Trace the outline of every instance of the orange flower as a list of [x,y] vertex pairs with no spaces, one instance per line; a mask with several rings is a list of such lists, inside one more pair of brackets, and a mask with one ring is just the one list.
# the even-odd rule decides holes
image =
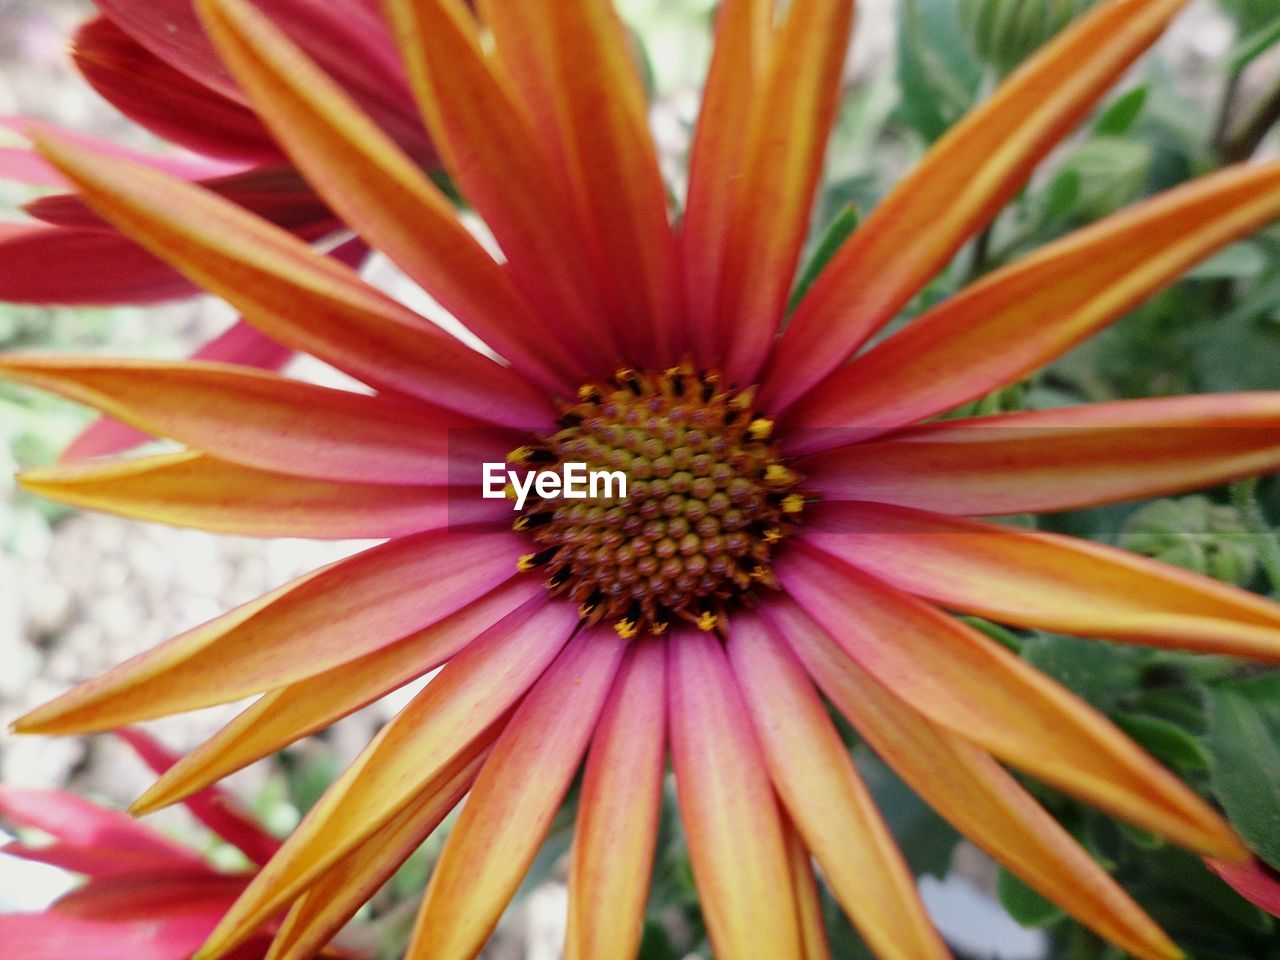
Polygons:
[[[725,0],[680,228],[673,229],[623,28],[606,0],[481,0],[475,16],[456,0],[391,0],[390,9],[415,91],[448,169],[505,254],[495,261],[416,166],[311,62],[245,0],[203,0],[199,9],[231,73],[314,188],[367,243],[385,252],[503,360],[470,349],[278,228],[173,177],[46,138],[40,148],[102,215],[285,344],[325,359],[373,388],[368,396],[213,364],[8,356],[0,366],[10,377],[68,395],[189,449],[154,457],[30,471],[28,488],[76,504],[227,533],[389,538],[147,652],[24,717],[21,731],[81,733],[262,694],[261,699],[162,778],[137,809],[169,804],[443,664],[443,668],[333,786],[247,890],[198,957],[221,957],[290,905],[275,957],[307,956],[469,792],[427,892],[410,958],[474,958],[499,919],[585,759],[570,882],[569,959],[619,960],[636,954],[668,751],[713,948],[720,960],[826,957],[811,859],[877,955],[894,960],[945,957],[902,861],[825,708],[824,695],[924,798],[1012,871],[1135,957],[1174,958],[1180,951],[1000,764],[1001,760],[1208,857],[1240,861],[1247,852],[1216,812],[1088,705],[943,609],[1027,627],[1280,661],[1280,608],[1248,593],[1107,547],[968,517],[1081,507],[1214,484],[1280,467],[1280,394],[1217,395],[918,424],[1019,378],[1106,325],[1199,260],[1280,215],[1280,164],[1228,169],[1152,199],[996,272],[868,350],[861,349],[1016,191],[1037,163],[1159,34],[1182,0],[1110,0],[1080,19],[949,134],[845,243],[784,330],[780,328],[819,175],[850,26],[852,0],[792,0],[779,24],[768,0]],[[631,486],[623,502],[533,498],[521,511],[479,495],[483,462],[551,469],[573,461],[624,472]]]

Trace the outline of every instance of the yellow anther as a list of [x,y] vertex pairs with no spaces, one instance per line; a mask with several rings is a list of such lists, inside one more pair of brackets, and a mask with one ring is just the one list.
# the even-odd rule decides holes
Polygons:
[[577,396],[579,400],[584,401],[590,400],[596,393],[596,387],[591,384],[582,384],[577,391]]
[[517,563],[517,570],[520,572],[526,572],[533,569],[536,565],[535,561],[538,555],[535,553],[521,555]]
[[664,621],[656,621],[650,624],[650,634],[654,636],[662,636],[669,630],[669,623]]
[[529,525],[529,521],[527,517],[521,516],[514,521],[512,527],[513,531],[521,531],[526,529]]
[[709,611],[703,611],[699,616],[696,622],[697,627],[704,632],[709,632],[715,629],[719,621],[718,615]]
[[520,446],[507,454],[506,461],[510,463],[519,464],[527,463],[532,457],[534,453],[533,449],[528,446]]
[[588,619],[595,610],[595,606],[585,602],[579,605],[577,612],[580,619]]
[[763,417],[759,417],[752,420],[748,427],[748,433],[751,438],[756,441],[765,441],[771,436],[774,426],[774,421]]
[[784,487],[794,483],[797,478],[795,473],[788,468],[778,463],[772,463],[767,466],[764,476],[765,482],[771,486]]
[[517,492],[513,483],[508,482],[504,487],[503,492],[506,499],[513,500],[517,500]]
[[762,537],[765,542],[770,544],[779,542],[783,539],[783,534],[781,530],[777,528],[768,528],[763,532]]
[[802,512],[805,506],[806,501],[802,495],[793,493],[784,498],[781,505],[784,512],[790,514],[797,514]]
[[614,628],[618,635],[623,639],[632,639],[638,634],[638,625],[636,621],[624,618],[618,621],[614,624]]
[[761,565],[756,565],[750,572],[751,579],[757,581],[763,581],[769,579],[770,573],[768,569]]

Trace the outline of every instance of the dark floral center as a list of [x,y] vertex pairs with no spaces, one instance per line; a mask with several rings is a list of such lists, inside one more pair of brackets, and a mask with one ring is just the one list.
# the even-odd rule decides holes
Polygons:
[[581,386],[576,401],[566,404],[557,431],[511,453],[510,463],[565,476],[565,464],[584,464],[588,472],[609,471],[626,476],[626,496],[605,496],[602,482],[590,498],[529,498],[514,526],[530,533],[540,549],[521,558],[521,569],[543,568],[548,589],[579,604],[580,615],[591,624],[608,619],[625,638],[645,630],[660,635],[678,617],[711,631],[723,622],[728,606],[752,600],[758,588],[776,586],[770,563],[778,545],[795,530],[806,499],[797,489],[800,477],[784,463],[772,441],[773,423],[752,413],[753,390],[736,391],[724,385],[719,374],[686,364],[663,372],[618,371],[609,381]]

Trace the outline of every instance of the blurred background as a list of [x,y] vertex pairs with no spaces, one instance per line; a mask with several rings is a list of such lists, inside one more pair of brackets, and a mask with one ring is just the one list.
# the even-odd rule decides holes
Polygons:
[[[0,723],[148,647],[360,545],[217,537],[66,510],[23,494],[11,480],[16,469],[50,462],[90,419],[86,410],[0,383]],[[1274,0],[1195,0],[1156,50],[1119,85],[1093,120],[1052,158],[988,233],[926,291],[912,313],[1037,245],[1146,195],[1228,162],[1276,152],[1271,130],[1280,110],[1280,5]],[[871,206],[947,127],[1087,0],[859,0],[858,29],[812,241]],[[1226,251],[1106,333],[1027,382],[981,402],[983,412],[1128,397],[1280,387],[1280,234],[1274,229]],[[1274,792],[1280,822],[1280,685],[1229,665],[1025,633],[1001,638],[1108,712],[1173,767],[1232,807],[1219,766],[1241,762],[1259,789]],[[1013,960],[1114,956],[954,834],[866,751],[855,749],[941,926],[961,956]],[[1275,478],[1258,486],[1042,519],[1040,525],[1113,542],[1264,592],[1280,590],[1268,561],[1280,500]],[[1045,802],[1172,928],[1191,920],[1199,956],[1244,960],[1280,956],[1275,924],[1182,856],[1044,790]],[[23,115],[148,150],[160,144],[93,93],[69,63],[67,38],[93,10],[89,0],[0,0],[0,115]],[[222,305],[197,299],[149,308],[73,309],[0,305],[0,350],[49,349],[180,357],[227,326],[232,317]],[[646,59],[663,162],[677,193],[710,45],[712,0],[620,0]],[[409,695],[403,692],[236,776],[230,783],[274,831],[283,833]],[[0,736],[0,781],[69,788],[117,806],[141,793],[151,774],[111,739],[27,739]],[[565,896],[561,873],[568,834],[554,834],[486,957],[549,960],[559,956]],[[676,831],[665,832],[645,960],[705,956],[687,864]],[[393,944],[407,921],[439,843],[433,839],[366,911],[374,937]],[[58,872],[0,859],[0,910],[39,907],[68,883]],[[191,749],[237,711],[229,706],[156,723],[152,730],[173,749]],[[1248,729],[1214,729],[1215,683],[1248,681],[1258,724]],[[0,220],[20,220],[34,189],[0,181]],[[199,845],[212,843],[181,815],[165,813],[155,823]],[[865,957],[856,935],[833,916],[837,958]],[[393,269],[378,263],[370,268],[394,291],[402,289]],[[291,372],[324,380],[330,375],[314,363]]]

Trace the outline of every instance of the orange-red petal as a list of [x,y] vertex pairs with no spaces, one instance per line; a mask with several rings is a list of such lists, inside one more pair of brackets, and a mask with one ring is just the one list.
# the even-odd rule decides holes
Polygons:
[[1068,833],[990,756],[952,732],[929,722],[908,704],[893,696],[793,604],[785,601],[766,607],[766,619],[785,637],[827,696],[882,758],[923,798],[958,829],[1038,891],[1113,942],[1145,960],[1175,960],[1182,955],[1164,933]]
[[804,452],[839,446],[883,433],[974,400],[1029,373],[1112,322],[1209,254],[1280,216],[1280,162],[1225,169],[1166,192],[1061,239],[992,274],[927,313],[829,377],[791,410],[787,417],[800,430],[790,450]]
[[720,960],[800,956],[801,945],[798,918],[780,812],[751,723],[751,719],[719,639],[705,633],[681,630],[669,642],[670,734],[678,797],[695,880],[713,951]]
[[665,758],[665,643],[649,638],[634,643],[628,651],[595,732],[586,765],[572,851],[569,884],[569,914],[565,952],[565,960],[633,960],[640,945],[660,819]]
[[564,647],[579,619],[571,605],[547,602],[544,595],[515,611],[456,656],[375,739],[334,783],[227,914],[194,960],[215,960],[244,942],[258,927],[311,886],[328,870],[414,801],[444,789],[491,741],[491,734],[501,729],[513,706],[523,697]]
[[507,502],[480,499],[473,490],[422,486],[361,484],[304,478],[250,468],[189,451],[157,455],[77,463],[28,470],[19,475],[19,483],[30,493],[55,501],[136,519],[227,534],[262,537],[298,537],[314,539],[386,538],[483,523],[498,529],[509,524],[511,511]]
[[515,578],[428,627],[357,660],[263,695],[220,731],[170,767],[130,809],[137,816],[168,806],[301,738],[314,733],[448,661],[473,640],[516,609],[538,596],[543,586],[529,578]]
[[42,136],[37,143],[42,153],[76,184],[88,202],[120,230],[211,293],[222,296],[269,336],[296,349],[316,355],[375,387],[408,394],[487,421],[520,428],[541,428],[556,415],[547,397],[515,373],[466,346],[363,282],[353,270],[315,251],[298,238],[206,190],[134,162],[99,155],[60,140]]
[[96,408],[146,432],[172,439],[222,459],[269,471],[337,481],[438,486],[480,481],[479,462],[501,461],[520,435],[480,424],[461,414],[446,412],[430,405],[390,396],[372,396],[305,383],[237,365],[202,361],[181,362],[26,354],[0,355],[0,377],[48,390]]
[[734,193],[719,286],[717,317],[722,366],[731,381],[754,384],[768,355],[789,298],[796,267],[807,234],[815,192],[819,182],[852,24],[854,0],[792,0],[769,51],[765,73],[755,94],[745,135],[741,173],[733,182]]
[[988,222],[1021,188],[1038,162],[1077,124],[1126,69],[1157,37],[1186,0],[1115,0],[1095,7],[1043,48],[985,102],[956,125],[874,211],[846,243],[805,298],[779,344],[761,396],[770,409],[781,410],[842,364],[869,336],[895,316],[971,235]]
[[731,626],[728,651],[773,782],[794,825],[822,867],[828,885],[873,952],[883,960],[944,960],[950,956],[925,912],[911,874],[812,683],[785,643],[756,615],[736,617]]
[[471,788],[489,754],[486,750],[458,769],[448,783],[424,794],[331,868],[295,902],[274,940],[266,960],[309,960],[321,956],[325,946],[441,823]]
[[773,0],[725,0],[718,9],[715,43],[689,158],[687,197],[679,235],[691,338],[699,360],[706,366],[719,362],[715,332],[721,268],[729,245],[728,230],[733,207],[734,185],[743,167],[742,135],[749,123],[754,98],[762,80],[772,32]]
[[129,660],[21,717],[14,725],[20,732],[62,733],[97,731],[235,700],[293,683],[351,662],[403,638],[476,599],[511,576],[522,543],[511,533],[428,533],[394,540],[313,572]]
[[372,245],[400,265],[405,272],[487,344],[544,387],[562,391],[575,385],[582,373],[547,324],[532,311],[507,274],[461,223],[451,203],[394,141],[360,110],[347,94],[261,12],[243,0],[202,0],[198,7],[207,30],[229,68],[282,145],[337,214]]
[[776,569],[784,588],[863,669],[935,723],[948,728],[1049,783],[1198,852],[1231,858],[1241,855],[1241,844],[1221,817],[1193,791],[1143,751],[1092,706],[1042,674],[992,639],[941,611],[809,547],[796,544]]
[[680,359],[686,334],[679,264],[667,212],[667,198],[647,120],[647,104],[625,29],[609,0],[532,0],[526,3],[493,2],[483,8],[494,33],[498,59],[521,70],[516,82],[532,87],[524,96],[535,106],[530,114],[551,126],[543,128],[545,142],[560,145],[560,156],[598,262],[610,320],[633,364],[658,366],[672,364]]
[[1090,541],[879,504],[851,503],[825,504],[813,517],[805,538],[826,552],[894,587],[947,608],[1014,625],[1213,653],[1280,661],[1280,606],[1256,595],[1173,566]]
[[405,960],[470,960],[478,954],[535,856],[574,778],[622,659],[627,644],[609,626],[585,630],[573,639],[525,698],[498,739],[443,850],[428,888]]
[[1073,510],[1127,499],[1150,498],[1213,485],[1280,468],[1280,391],[1112,402],[1062,409],[937,422],[905,430],[881,440],[830,450],[804,460],[798,467],[806,476],[806,485],[827,500],[861,500],[889,503],[946,513],[974,515]]
[[474,205],[506,255],[515,280],[540,312],[538,324],[553,340],[570,342],[578,361],[597,373],[619,363],[618,341],[601,304],[592,265],[592,249],[565,176],[532,125],[515,90],[482,50],[472,15],[454,0],[395,0],[390,8],[418,101],[447,166],[470,203]]

